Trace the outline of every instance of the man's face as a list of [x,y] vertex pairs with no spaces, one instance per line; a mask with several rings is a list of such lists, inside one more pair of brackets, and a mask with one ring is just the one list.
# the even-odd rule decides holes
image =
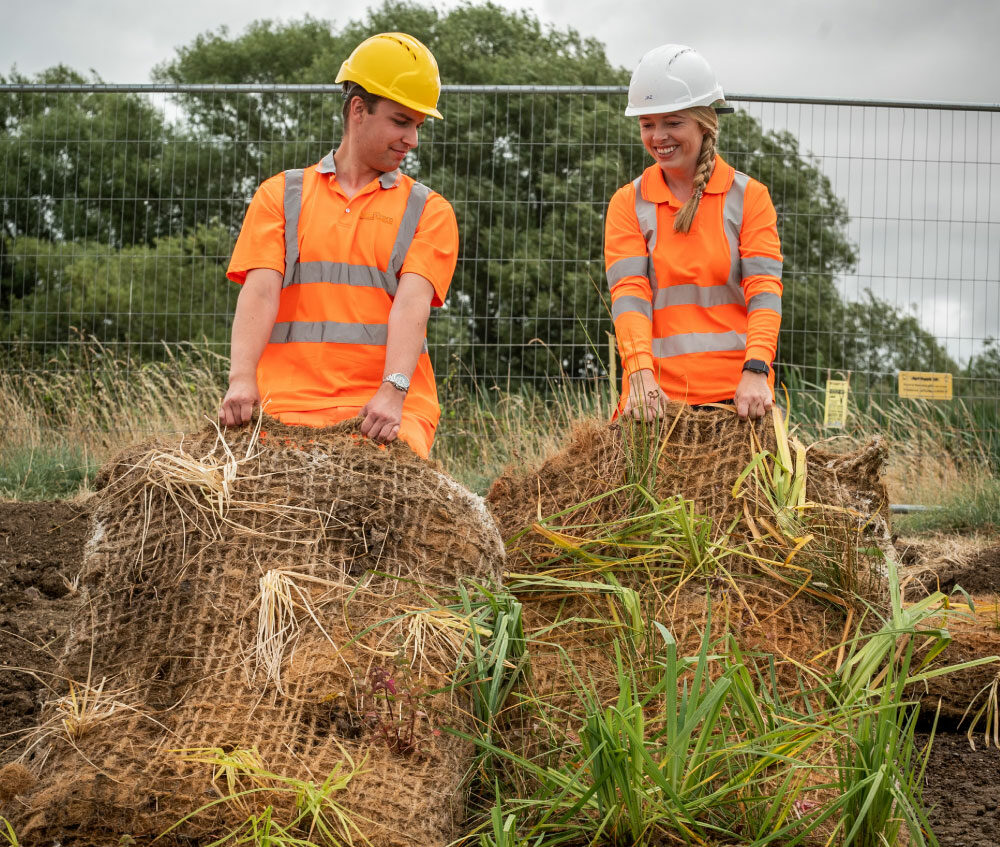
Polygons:
[[379,100],[373,113],[368,113],[359,97],[352,106],[352,125],[351,130],[358,154],[368,166],[383,173],[397,169],[406,154],[417,146],[419,129],[425,120],[425,115],[391,100]]

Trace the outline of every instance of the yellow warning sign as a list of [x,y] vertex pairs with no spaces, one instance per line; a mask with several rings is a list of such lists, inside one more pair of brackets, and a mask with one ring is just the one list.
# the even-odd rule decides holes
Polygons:
[[953,396],[952,391],[952,373],[917,372],[899,371],[898,390],[900,398],[943,400],[951,400]]
[[839,380],[827,379],[824,415],[824,428],[844,428],[846,424],[848,409],[849,382],[845,380]]

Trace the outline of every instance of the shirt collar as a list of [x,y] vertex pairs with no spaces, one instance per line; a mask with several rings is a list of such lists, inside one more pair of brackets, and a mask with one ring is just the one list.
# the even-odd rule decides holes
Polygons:
[[[678,207],[682,205],[673,194],[667,184],[661,168],[656,163],[647,168],[643,176],[641,184],[642,196],[647,200],[654,203],[665,203]],[[707,194],[723,194],[731,187],[735,171],[717,154],[713,172],[703,192]]]
[[[336,166],[334,158],[334,150],[331,150],[327,155],[323,157],[316,167],[317,173],[324,174],[336,174]],[[394,187],[398,183],[401,173],[398,168],[392,171],[383,173],[378,179],[380,184],[383,189],[389,189]]]

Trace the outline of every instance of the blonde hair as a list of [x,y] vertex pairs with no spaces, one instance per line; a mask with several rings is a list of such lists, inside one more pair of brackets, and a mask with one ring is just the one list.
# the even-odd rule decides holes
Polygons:
[[705,131],[694,177],[692,194],[677,213],[674,223],[674,231],[688,234],[699,206],[704,189],[712,173],[716,156],[719,126],[717,112],[710,106],[699,106],[684,110]]

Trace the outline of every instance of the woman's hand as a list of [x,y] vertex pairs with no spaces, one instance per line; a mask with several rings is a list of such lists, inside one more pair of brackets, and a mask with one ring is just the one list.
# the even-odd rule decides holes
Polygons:
[[644,369],[632,373],[629,378],[629,394],[622,412],[623,416],[631,415],[634,419],[650,421],[656,418],[666,409],[669,398],[661,390],[652,370]]
[[753,420],[763,417],[771,408],[773,404],[772,393],[767,381],[767,375],[744,371],[734,395],[734,400],[738,414],[741,419],[749,418]]

